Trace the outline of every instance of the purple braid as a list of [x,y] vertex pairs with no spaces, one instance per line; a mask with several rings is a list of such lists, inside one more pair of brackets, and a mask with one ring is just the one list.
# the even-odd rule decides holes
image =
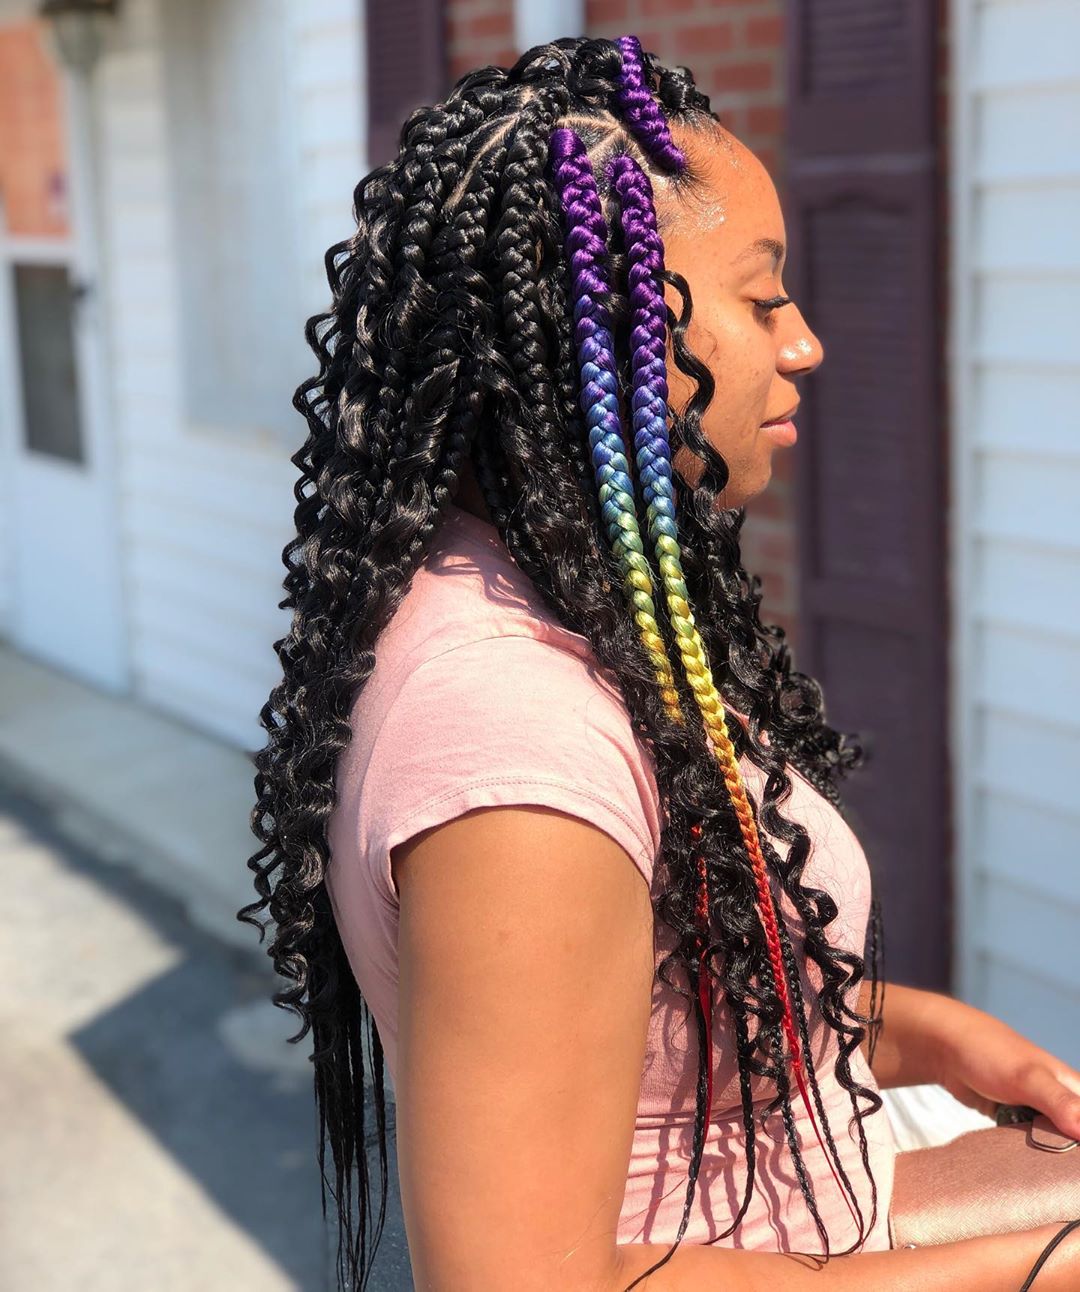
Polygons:
[[673,141],[666,118],[646,82],[642,46],[635,35],[626,35],[618,38],[617,43],[622,55],[622,65],[616,97],[622,119],[650,159],[669,171],[682,171],[686,165],[686,156]]
[[[627,254],[631,333],[632,414],[638,476],[643,486],[649,534],[654,549],[679,658],[735,806],[758,888],[760,915],[789,1040],[798,1027],[780,936],[781,915],[769,888],[766,866],[728,729],[723,699],[712,676],[709,658],[690,605],[677,533],[669,440],[666,365],[667,314],[663,291],[664,249],[657,222],[650,177],[634,159],[624,154],[612,158],[606,173],[617,199]],[[857,1199],[839,1156],[820,1098],[814,1068],[805,1066],[800,1037],[791,1047],[791,1067],[824,1155],[827,1140],[836,1164],[824,1157],[860,1231],[864,1227]],[[711,998],[703,962],[698,990],[704,992],[703,1009]],[[814,1091],[822,1117],[818,1126],[806,1082]],[[706,1071],[707,1108],[711,1107],[711,1065]],[[703,878],[705,920],[709,911],[707,880]],[[682,1237],[688,1217],[685,1212],[678,1237]]]
[[626,458],[618,393],[617,368],[610,319],[601,299],[609,289],[606,271],[607,228],[593,170],[583,139],[567,127],[553,130],[550,140],[552,178],[564,215],[576,341],[581,381],[581,405],[585,418],[605,533],[623,575],[624,591],[654,670],[664,704],[674,721],[683,720],[666,647],[656,621],[653,580],[639,527],[629,464]]

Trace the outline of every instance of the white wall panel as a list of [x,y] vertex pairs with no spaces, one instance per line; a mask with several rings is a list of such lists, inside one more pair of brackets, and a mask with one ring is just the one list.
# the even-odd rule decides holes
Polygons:
[[953,191],[951,377],[953,392],[953,746],[957,827],[960,992],[1074,1063],[1080,1062],[1080,609],[1080,318],[1075,304],[1080,277],[1080,73],[1073,53],[1080,45],[1080,6],[1065,0],[958,0],[951,12],[953,46],[951,187]]

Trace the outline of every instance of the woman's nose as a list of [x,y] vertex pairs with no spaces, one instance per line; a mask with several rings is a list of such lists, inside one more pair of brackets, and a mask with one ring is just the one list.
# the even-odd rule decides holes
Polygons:
[[797,306],[794,310],[780,311],[781,317],[786,316],[784,329],[778,334],[778,370],[789,373],[807,373],[817,368],[824,359],[824,350],[822,344],[816,335],[809,327]]

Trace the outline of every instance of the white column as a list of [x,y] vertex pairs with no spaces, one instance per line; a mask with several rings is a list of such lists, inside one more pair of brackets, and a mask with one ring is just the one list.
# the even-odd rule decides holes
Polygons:
[[514,34],[516,49],[521,53],[533,46],[562,37],[578,37],[585,34],[585,0],[514,0]]

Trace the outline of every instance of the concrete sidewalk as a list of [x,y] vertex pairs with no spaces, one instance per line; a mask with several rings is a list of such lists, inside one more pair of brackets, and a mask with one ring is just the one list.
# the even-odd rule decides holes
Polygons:
[[[0,1031],[0,1287],[10,1292],[270,1292],[324,1292],[334,1286],[320,1207],[310,1067],[303,1047],[285,1043],[296,1025],[267,1002],[264,972],[216,939],[193,928],[179,907],[124,868],[106,864],[62,838],[43,811],[0,789],[0,852],[7,919],[0,945]],[[404,1292],[412,1286],[395,1174],[391,1177],[389,1216],[371,1285],[375,1291]]]
[[[0,860],[9,915],[0,948],[0,974],[7,987],[0,1010],[5,1042],[0,1058],[0,1280],[4,1292],[55,1292],[74,1286],[100,1292],[321,1292],[332,1285],[320,1208],[309,1042],[287,1044],[298,1024],[269,1001],[278,980],[253,929],[235,921],[235,911],[255,896],[245,861],[257,845],[248,829],[254,770],[245,755],[127,698],[111,697],[0,643]],[[393,1162],[391,1200],[372,1289],[402,1292],[412,1285]]]
[[0,642],[0,781],[48,809],[63,835],[100,856],[123,863],[181,903],[194,925],[265,961],[256,931],[234,919],[239,907],[256,896],[245,862],[258,846],[247,822],[254,802],[253,767],[245,754],[129,698],[109,696]]
[[[49,844],[27,841],[17,824],[0,825],[0,846],[17,935],[0,949],[0,970],[9,986],[3,1021],[15,1043],[0,1062],[0,1153],[25,1167],[0,1181],[0,1284],[6,1292],[45,1292],[71,1286],[114,1292],[141,1289],[317,1290],[326,1284],[325,1254],[314,1218],[319,1184],[312,1172],[313,1104],[306,1053],[284,1041],[295,1028],[268,1000],[276,981],[254,930],[235,921],[235,911],[255,895],[245,860],[256,848],[247,821],[254,798],[252,765],[244,754],[129,699],[111,697],[0,644],[0,787],[48,823]],[[901,1148],[944,1141],[971,1127],[990,1124],[935,1086],[883,1092]],[[395,1292],[411,1285],[395,1175],[392,1212],[373,1287]],[[171,901],[175,912],[164,940],[157,930]],[[134,1271],[129,1281],[116,1277],[117,1260]],[[109,888],[127,895],[119,904],[100,895]],[[173,1262],[166,1279],[158,1262]]]

